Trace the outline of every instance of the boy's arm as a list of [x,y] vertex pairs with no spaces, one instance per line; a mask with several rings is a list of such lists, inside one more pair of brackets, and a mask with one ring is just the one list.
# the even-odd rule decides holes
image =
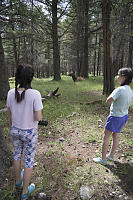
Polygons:
[[9,126],[13,125],[12,124],[12,122],[11,111],[9,107],[8,106],[8,116]]
[[113,98],[109,96],[106,101],[107,104],[111,104],[114,100]]

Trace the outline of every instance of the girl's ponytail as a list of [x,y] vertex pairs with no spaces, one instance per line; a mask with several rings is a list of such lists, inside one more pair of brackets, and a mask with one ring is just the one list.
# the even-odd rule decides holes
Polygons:
[[[15,76],[15,98],[17,102],[18,103],[22,101],[24,99],[25,95],[25,91],[30,88],[31,88],[31,82],[33,78],[34,74],[32,67],[29,65],[19,65],[16,71]],[[20,94],[18,91],[18,84],[19,86],[19,87],[24,88],[26,89]]]

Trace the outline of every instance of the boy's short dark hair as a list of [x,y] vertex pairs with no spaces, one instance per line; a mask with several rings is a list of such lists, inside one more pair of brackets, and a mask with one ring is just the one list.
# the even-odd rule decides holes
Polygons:
[[119,68],[118,74],[120,74],[120,75],[125,77],[125,81],[121,84],[121,86],[125,85],[129,85],[132,81],[133,76],[133,72],[131,68],[121,68],[120,70]]

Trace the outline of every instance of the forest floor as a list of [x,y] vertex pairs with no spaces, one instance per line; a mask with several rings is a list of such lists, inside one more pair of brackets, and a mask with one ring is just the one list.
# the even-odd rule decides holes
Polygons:
[[[34,194],[28,199],[33,200],[39,200],[39,193],[44,193],[47,195],[47,199],[56,200],[80,200],[80,190],[81,186],[87,186],[90,190],[92,200],[114,200],[118,199],[125,200],[133,200],[133,122],[133,112],[130,108],[129,115],[129,119],[122,131],[120,138],[120,144],[116,153],[115,162],[109,162],[108,165],[104,166],[93,162],[93,158],[101,155],[102,134],[109,111],[109,106],[105,105],[105,98],[100,102],[91,103],[88,105],[82,105],[78,103],[78,108],[75,112],[74,105],[75,107],[75,100],[71,102],[72,109],[70,114],[56,118],[56,120],[49,120],[49,123],[47,127],[39,126],[38,144],[32,178],[32,182],[34,182],[36,186]],[[1,187],[0,192],[1,196],[0,200],[19,200],[19,195],[15,189],[15,180],[12,166],[6,173],[5,181]],[[94,99],[101,99],[101,91],[91,91],[78,93],[79,97],[83,96],[94,97]],[[7,138],[12,149],[10,137]],[[54,102],[58,100],[53,100]]]

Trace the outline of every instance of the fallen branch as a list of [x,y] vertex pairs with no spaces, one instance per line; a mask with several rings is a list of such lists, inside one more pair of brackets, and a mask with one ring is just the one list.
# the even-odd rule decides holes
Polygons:
[[56,90],[52,91],[47,91],[48,94],[46,96],[42,96],[42,101],[49,98],[53,97],[57,97],[61,95],[61,93],[57,94],[58,90],[60,89],[58,87]]
[[87,105],[91,104],[100,103],[103,101],[101,100],[92,100],[94,101],[90,101],[83,103],[79,103],[82,105]]

